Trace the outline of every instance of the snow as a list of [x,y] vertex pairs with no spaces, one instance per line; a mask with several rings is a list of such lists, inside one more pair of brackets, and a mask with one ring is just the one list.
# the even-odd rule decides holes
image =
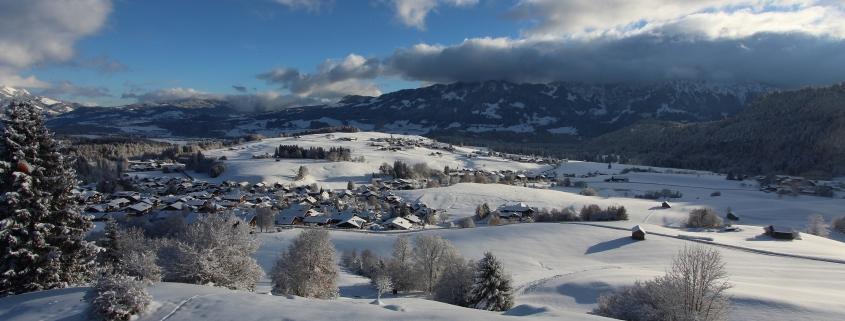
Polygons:
[[458,94],[454,92],[450,92],[445,94],[442,96],[442,99],[453,100],[459,100],[463,101],[467,93],[465,91],[462,95],[458,96]]
[[61,102],[45,97],[42,97],[39,99],[43,104],[48,105],[53,105]]
[[[833,232],[828,239],[802,233],[801,240],[778,240],[762,234],[763,225],[789,226],[801,231],[811,213],[819,213],[828,221],[841,213],[845,200],[801,195],[780,197],[759,191],[753,181],[727,181],[724,176],[701,171],[677,173],[627,173],[630,182],[603,182],[630,165],[598,163],[568,161],[555,170],[552,166],[488,157],[462,158],[477,148],[457,146],[454,154],[446,152],[442,157],[429,156],[434,150],[422,147],[391,152],[367,146],[370,138],[386,138],[389,134],[366,132],[360,133],[335,133],[335,140],[322,135],[306,135],[301,138],[272,138],[242,144],[243,149],[206,151],[207,156],[227,156],[229,169],[215,179],[196,173],[197,178],[214,183],[227,180],[257,182],[292,182],[293,171],[303,164],[309,168],[309,178],[296,184],[318,183],[322,188],[343,189],[351,178],[357,185],[370,184],[369,173],[376,172],[380,163],[398,160],[409,163],[427,162],[431,168],[473,168],[491,171],[509,170],[581,175],[596,171],[609,174],[571,180],[586,182],[600,194],[594,197],[578,195],[580,189],[569,187],[487,185],[465,183],[445,187],[394,192],[408,202],[422,202],[449,215],[452,222],[473,215],[477,204],[488,203],[491,208],[519,203],[538,208],[570,208],[578,211],[583,205],[625,206],[631,220],[619,222],[528,223],[490,226],[478,221],[476,228],[462,229],[434,228],[404,232],[372,232],[331,230],[331,239],[340,254],[344,251],[369,249],[379,256],[390,256],[397,235],[437,234],[453,243],[462,256],[478,261],[489,250],[502,261],[507,272],[512,274],[516,307],[505,313],[486,312],[434,302],[417,293],[381,296],[381,304],[371,304],[377,296],[368,279],[343,271],[339,281],[340,299],[328,301],[266,295],[271,286],[267,278],[259,282],[257,293],[236,292],[216,287],[163,283],[150,289],[154,302],[151,310],[137,320],[266,319],[288,318],[293,320],[352,319],[384,320],[407,319],[512,319],[516,317],[535,319],[600,319],[590,315],[599,293],[663,274],[680,247],[698,242],[721,250],[733,288],[728,291],[735,309],[730,320],[839,320],[845,312],[845,235]],[[72,288],[27,294],[0,299],[0,320],[86,320],[85,304],[80,301],[86,288]],[[354,157],[365,156],[364,163],[284,159],[280,163],[270,159],[252,159],[252,155],[270,152],[280,144],[290,145],[352,148]],[[681,223],[693,208],[710,207],[723,216],[728,205],[740,216],[736,232],[681,228]],[[253,256],[265,270],[269,270],[278,255],[302,229],[258,235],[263,244]],[[665,188],[683,193],[683,198],[670,200],[673,208],[659,208],[660,200],[635,199],[634,195]],[[631,228],[638,225],[648,233],[645,241],[631,240]],[[420,137],[394,134],[395,138],[424,139]],[[342,141],[343,137],[357,137],[358,141]],[[710,197],[713,191],[720,191],[722,196]],[[150,172],[139,175],[163,175]]]
[[481,105],[488,107],[482,112],[479,113],[483,115],[485,115],[489,120],[489,118],[496,119],[500,119],[503,117],[496,113],[496,110],[500,108],[498,103],[493,104],[489,103],[485,103]]
[[548,132],[556,134],[561,134],[578,135],[578,133],[577,128],[570,126],[566,126],[564,127],[555,128],[551,129],[547,129]]

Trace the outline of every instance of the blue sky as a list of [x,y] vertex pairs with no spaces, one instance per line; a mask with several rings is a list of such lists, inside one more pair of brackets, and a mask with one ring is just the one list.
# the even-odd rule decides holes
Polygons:
[[23,88],[55,98],[105,106],[196,98],[225,99],[244,109],[273,109],[334,102],[348,94],[373,95],[437,83],[494,80],[540,83],[556,81],[593,83],[648,82],[681,79],[761,82],[785,88],[845,82],[845,0],[604,0],[375,0],[353,1],[305,0],[142,0],[0,0],[0,84]]

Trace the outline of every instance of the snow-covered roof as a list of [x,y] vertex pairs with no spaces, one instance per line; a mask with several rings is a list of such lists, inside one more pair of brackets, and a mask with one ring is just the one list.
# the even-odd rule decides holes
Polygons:
[[639,225],[637,225],[632,228],[632,232],[641,231],[644,233],[646,233],[646,231]]
[[400,217],[395,217],[387,220],[381,225],[386,226],[391,226],[403,229],[411,229],[412,225],[412,223],[405,219]]
[[308,223],[327,224],[330,220],[330,218],[326,216],[308,216],[301,221],[304,223]]

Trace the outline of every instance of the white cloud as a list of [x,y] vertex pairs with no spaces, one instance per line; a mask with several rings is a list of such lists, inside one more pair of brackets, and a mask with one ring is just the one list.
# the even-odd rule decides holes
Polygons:
[[44,87],[46,83],[31,76],[25,78],[15,77],[15,73],[37,64],[64,62],[74,57],[76,53],[74,43],[85,36],[95,33],[105,24],[106,18],[112,11],[112,2],[108,0],[31,0],[23,1],[7,0],[0,2],[0,71],[0,79],[11,85],[27,87]]
[[474,5],[478,3],[478,0],[387,0],[396,12],[397,19],[404,24],[421,30],[425,30],[425,19],[429,12],[430,12],[442,4],[447,4],[455,6],[463,6]]
[[272,0],[274,1],[288,6],[294,9],[304,8],[307,11],[320,11],[324,6],[328,8],[332,8],[334,1],[332,0]]
[[38,79],[35,76],[31,75],[27,77],[21,77],[16,69],[12,68],[4,67],[0,64],[0,84],[13,87],[38,88],[47,88],[53,85],[49,83]]
[[193,99],[211,99],[225,101],[229,103],[230,107],[247,112],[258,112],[305,106],[320,105],[329,103],[331,102],[309,97],[301,97],[296,95],[286,94],[276,91],[259,92],[254,94],[247,94],[227,95],[217,94],[196,90],[192,88],[165,88],[144,93],[140,95],[129,92],[124,93],[121,98],[128,99],[136,99],[140,103],[154,102],[155,103],[161,103],[190,100]]
[[503,17],[519,21],[533,22],[533,26],[526,31],[526,35],[554,34],[577,38],[613,35],[623,36],[649,31],[664,26],[674,26],[663,31],[685,32],[700,35],[708,35],[711,39],[744,37],[760,32],[803,32],[809,34],[831,36],[842,39],[845,29],[842,18],[844,1],[838,0],[648,0],[641,1],[611,0],[602,1],[582,0],[563,1],[550,0],[524,0],[507,12]]
[[40,92],[39,94],[48,97],[55,97],[61,95],[66,95],[72,98],[83,97],[93,98],[98,97],[112,97],[109,93],[109,89],[105,87],[79,87],[68,81],[64,80],[55,85]]
[[124,93],[121,98],[136,98],[140,102],[161,102],[176,101],[190,99],[210,99],[225,100],[227,96],[223,95],[200,91],[190,88],[184,89],[180,87],[175,88],[169,88],[152,91],[139,95],[131,93]]
[[344,96],[353,94],[360,95],[377,96],[381,94],[377,84],[361,81],[377,78],[382,74],[382,67],[377,58],[366,58],[352,53],[341,61],[328,60],[317,66],[317,72],[312,74],[308,73],[303,73],[293,68],[276,68],[255,77],[265,80],[269,84],[278,84],[292,93],[300,97],[309,97],[320,99],[336,100]]

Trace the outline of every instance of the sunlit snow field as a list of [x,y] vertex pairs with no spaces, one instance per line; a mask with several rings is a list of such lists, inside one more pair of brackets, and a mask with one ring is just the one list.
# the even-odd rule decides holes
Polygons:
[[[414,319],[446,320],[513,319],[590,319],[599,293],[663,274],[677,250],[692,241],[677,238],[678,234],[713,238],[712,245],[721,251],[734,288],[730,289],[734,309],[730,320],[839,320],[845,313],[845,236],[832,232],[828,239],[802,233],[801,240],[781,241],[762,235],[762,225],[786,225],[802,231],[810,214],[821,213],[827,221],[844,213],[845,199],[809,196],[783,197],[758,191],[755,181],[726,181],[725,176],[704,172],[690,174],[628,173],[629,183],[604,183],[605,176],[572,179],[585,181],[600,194],[594,197],[578,196],[580,189],[569,187],[548,188],[465,183],[445,187],[394,192],[407,200],[423,202],[448,214],[452,221],[471,216],[478,204],[488,203],[493,207],[518,201],[539,208],[572,208],[578,211],[583,205],[596,204],[602,207],[624,205],[629,212],[630,221],[595,223],[523,223],[489,227],[482,223],[471,229],[432,228],[410,232],[410,236],[431,232],[451,241],[465,257],[476,260],[491,250],[513,276],[516,289],[516,307],[508,312],[484,312],[435,302],[420,294],[382,295],[382,305],[371,304],[377,295],[366,279],[343,271],[340,280],[340,299],[329,301],[267,295],[270,280],[262,280],[256,293],[241,293],[205,286],[162,283],[151,289],[155,301],[151,310],[138,320],[257,320],[269,319],[314,320],[381,320]],[[216,178],[191,173],[195,178],[215,182],[291,182],[295,171],[301,164],[309,168],[308,178],[295,184],[317,183],[324,188],[343,189],[351,179],[358,185],[370,184],[370,174],[383,162],[428,163],[431,168],[470,168],[490,170],[531,170],[536,173],[552,170],[552,166],[517,162],[491,157],[468,158],[461,156],[477,149],[459,146],[454,154],[446,152],[442,157],[429,155],[436,151],[423,148],[392,152],[367,146],[370,138],[390,136],[382,133],[335,133],[332,139],[320,134],[295,138],[274,138],[240,145],[244,149],[205,151],[208,156],[227,156],[229,169]],[[18,295],[0,300],[0,320],[85,320],[85,305],[81,300],[85,287]],[[364,156],[366,163],[299,160],[252,159],[253,154],[273,153],[276,146],[293,144],[328,148],[340,146],[353,149],[353,157]],[[389,256],[398,232],[332,231],[331,236],[339,254],[344,251],[369,249],[382,256]],[[714,209],[723,217],[728,206],[740,217],[738,232],[729,232],[681,229],[680,224],[692,209],[706,206]],[[286,249],[300,229],[258,235],[263,244],[254,256],[265,270],[270,270],[277,254]],[[590,163],[570,161],[558,168],[556,172],[580,175],[596,171],[613,175],[630,165]],[[683,198],[671,200],[672,208],[662,209],[658,201],[635,199],[634,195],[665,188],[683,193]],[[639,223],[649,234],[646,241],[632,241],[630,228]],[[357,142],[341,141],[340,137],[357,137]],[[719,190],[722,196],[709,196]]]

